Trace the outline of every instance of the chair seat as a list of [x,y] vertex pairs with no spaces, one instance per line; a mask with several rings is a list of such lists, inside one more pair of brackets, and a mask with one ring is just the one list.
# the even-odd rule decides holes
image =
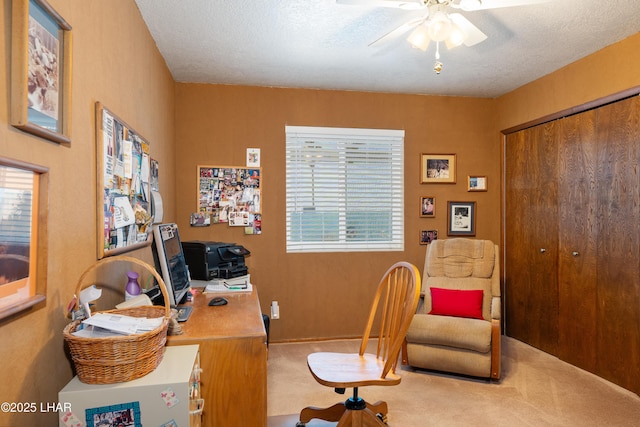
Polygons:
[[307,362],[310,370],[314,377],[319,383],[329,387],[338,388],[345,388],[375,385],[388,386],[400,384],[401,377],[390,371],[385,378],[381,378],[381,374],[384,366],[384,360],[376,358],[374,354],[364,353],[362,356],[357,353],[343,353],[319,352],[308,355]]

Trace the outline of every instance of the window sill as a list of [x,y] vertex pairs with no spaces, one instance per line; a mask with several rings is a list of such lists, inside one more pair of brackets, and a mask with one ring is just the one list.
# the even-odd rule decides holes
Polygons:
[[36,295],[7,306],[0,308],[0,319],[4,319],[8,317],[28,309],[46,300],[46,296],[44,295],[36,294]]

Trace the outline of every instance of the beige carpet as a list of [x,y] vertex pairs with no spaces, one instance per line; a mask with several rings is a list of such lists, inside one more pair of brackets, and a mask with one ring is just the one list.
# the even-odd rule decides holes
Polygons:
[[[628,391],[514,339],[503,337],[502,379],[498,383],[402,367],[402,384],[392,387],[365,387],[360,389],[360,396],[369,401],[386,400],[389,405],[388,423],[391,427],[464,426],[582,426],[640,426],[640,396]],[[268,427],[295,426],[300,409],[306,406],[328,406],[346,399],[348,394],[338,395],[331,389],[317,384],[309,372],[305,362],[307,354],[317,351],[334,351],[357,352],[359,342],[350,340],[336,341],[271,344],[269,349],[268,372]],[[330,426],[335,424],[315,420],[306,426]]]

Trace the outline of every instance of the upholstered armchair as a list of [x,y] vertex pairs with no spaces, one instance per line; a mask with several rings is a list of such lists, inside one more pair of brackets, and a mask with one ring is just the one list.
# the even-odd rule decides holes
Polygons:
[[403,363],[420,368],[495,379],[500,379],[500,348],[501,328],[500,324],[501,310],[499,255],[497,245],[488,240],[454,238],[432,241],[427,249],[422,284],[422,300],[409,328],[403,350]]

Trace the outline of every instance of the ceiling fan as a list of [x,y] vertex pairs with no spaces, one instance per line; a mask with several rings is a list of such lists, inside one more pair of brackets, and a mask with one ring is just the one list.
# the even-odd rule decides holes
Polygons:
[[370,43],[370,46],[413,30],[406,39],[414,47],[426,51],[431,41],[435,41],[437,44],[434,71],[438,74],[442,71],[443,65],[440,61],[439,46],[440,42],[444,42],[449,50],[462,44],[472,46],[486,40],[487,36],[464,16],[457,12],[450,13],[451,10],[460,10],[464,12],[543,3],[551,0],[335,0],[339,4],[378,7],[388,7],[406,10],[425,10],[421,15],[410,20]]

